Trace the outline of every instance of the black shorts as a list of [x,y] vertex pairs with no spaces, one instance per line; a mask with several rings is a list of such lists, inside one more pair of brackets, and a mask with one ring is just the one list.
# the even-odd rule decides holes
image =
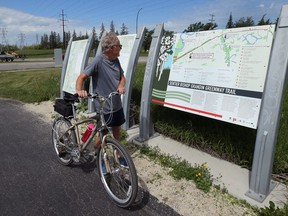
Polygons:
[[113,113],[105,114],[104,116],[107,126],[112,127],[116,126],[120,126],[125,122],[125,118],[124,114],[123,109],[122,107],[121,109]]

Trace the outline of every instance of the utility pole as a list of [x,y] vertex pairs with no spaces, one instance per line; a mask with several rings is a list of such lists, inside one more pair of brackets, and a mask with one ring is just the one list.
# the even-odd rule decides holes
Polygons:
[[36,34],[36,45],[40,44],[39,43],[38,34]]
[[6,38],[7,32],[6,28],[1,28],[0,27],[2,36],[2,40],[1,53],[3,50],[4,45],[8,46],[6,45],[9,45],[7,43],[7,39]]
[[214,17],[215,15],[214,14],[210,14],[211,17],[212,18],[208,20],[210,21],[211,25],[209,29],[210,30],[214,29],[215,25],[215,24],[214,20],[215,22]]
[[210,14],[211,18],[211,19],[208,20],[212,23],[214,23],[215,19],[214,21],[214,17],[215,15],[214,14]]
[[67,48],[66,47],[66,43],[65,30],[65,21],[68,21],[63,17],[67,16],[64,14],[64,10],[62,8],[62,13],[60,14],[61,16],[62,27],[63,33],[63,49]]
[[21,58],[23,58],[24,57],[23,52],[24,43],[25,39],[25,34],[21,33],[18,35],[18,37],[20,40],[20,44],[21,54]]

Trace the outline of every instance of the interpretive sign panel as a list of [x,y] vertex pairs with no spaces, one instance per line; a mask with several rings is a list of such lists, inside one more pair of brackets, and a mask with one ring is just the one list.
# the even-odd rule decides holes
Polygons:
[[122,44],[122,48],[120,53],[119,60],[121,64],[121,66],[124,71],[124,75],[126,76],[129,61],[132,51],[136,38],[136,34],[130,34],[128,35],[122,35],[118,36],[119,40],[120,40],[120,44]]
[[82,64],[84,59],[85,51],[88,42],[88,38],[84,40],[74,41],[72,43],[67,66],[63,87],[63,91],[73,94],[77,93],[76,92],[76,80],[80,73],[82,69]]
[[257,128],[258,117],[260,110],[261,102],[273,38],[275,25],[267,25],[265,26],[260,26],[209,31],[184,33],[175,34],[174,37],[164,37],[162,41],[152,93],[152,102],[168,107],[240,125],[251,128]]

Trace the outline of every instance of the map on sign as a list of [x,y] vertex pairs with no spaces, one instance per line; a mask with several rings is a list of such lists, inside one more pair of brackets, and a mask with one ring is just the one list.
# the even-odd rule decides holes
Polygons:
[[77,93],[76,92],[76,80],[80,73],[82,69],[82,62],[84,61],[84,57],[85,51],[88,41],[88,39],[84,39],[86,40],[73,41],[71,47],[68,60],[63,87],[63,91],[73,94]]
[[199,32],[182,33],[176,34],[171,37],[163,37],[160,50],[156,73],[154,80],[152,95],[152,102],[176,109],[244,126],[256,129],[260,110],[261,102],[272,44],[275,26],[273,25],[266,26],[261,26]]
[[136,34],[130,34],[128,35],[122,35],[118,36],[118,37],[120,41],[121,46],[122,44],[122,48],[120,54],[119,59],[121,66],[124,71],[124,76],[126,75],[128,67],[128,65],[131,54],[134,44],[134,43],[136,39]]

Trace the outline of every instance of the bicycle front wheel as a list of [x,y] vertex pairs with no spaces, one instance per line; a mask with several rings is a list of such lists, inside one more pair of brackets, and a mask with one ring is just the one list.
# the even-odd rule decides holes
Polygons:
[[55,119],[52,129],[52,139],[53,147],[57,156],[58,161],[63,165],[67,166],[68,165],[72,163],[72,157],[69,150],[67,149],[71,149],[76,142],[76,135],[74,130],[67,130],[72,126],[71,122],[63,117],[58,117],[60,118]]
[[137,195],[138,189],[138,180],[135,166],[131,157],[125,147],[116,140],[111,138],[107,138],[105,147],[99,149],[98,153],[97,164],[98,172],[105,189],[107,193],[114,203],[120,207],[124,208],[130,206],[135,200]]

